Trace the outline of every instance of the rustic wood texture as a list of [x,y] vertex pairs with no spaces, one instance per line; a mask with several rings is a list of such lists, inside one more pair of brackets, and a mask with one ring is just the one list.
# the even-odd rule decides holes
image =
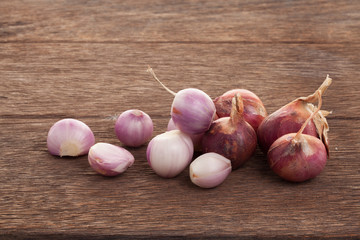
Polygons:
[[[360,127],[360,1],[354,1],[129,1],[15,1],[0,1],[0,239],[43,239],[194,238],[265,238],[289,238],[360,239],[360,145],[358,139]],[[54,122],[66,117],[78,118],[88,124],[94,132],[97,142],[107,142],[120,145],[113,130],[115,116],[127,109],[138,108],[148,113],[152,118],[155,126],[154,136],[164,131],[168,121],[172,97],[145,72],[148,65],[152,66],[161,80],[174,91],[189,87],[197,87],[215,97],[232,88],[245,88],[254,92],[261,98],[269,113],[298,97],[310,95],[330,73],[334,81],[323,98],[323,109],[334,111],[328,118],[330,127],[330,158],[324,171],[315,179],[299,184],[289,183],[276,176],[267,165],[265,155],[258,149],[252,159],[243,167],[231,173],[224,183],[215,189],[203,190],[190,183],[188,169],[174,179],[161,179],[148,166],[145,155],[146,147],[128,148],[135,156],[135,164],[122,175],[112,178],[101,177],[91,169],[85,156],[77,158],[61,158],[50,155],[46,147],[47,132]]]

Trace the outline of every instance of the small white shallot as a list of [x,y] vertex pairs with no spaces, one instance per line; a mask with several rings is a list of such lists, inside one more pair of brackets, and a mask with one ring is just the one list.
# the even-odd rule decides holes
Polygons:
[[88,160],[91,167],[97,172],[105,176],[115,176],[120,174],[126,171],[134,162],[134,156],[128,151],[124,148],[107,143],[97,143],[90,148],[88,156]]
[[48,150],[52,155],[63,156],[78,156],[82,155],[87,154],[90,148],[95,142],[95,138],[93,133],[89,127],[84,123],[80,121],[75,119],[67,118],[68,119],[63,119],[55,123],[50,129],[48,133],[47,140],[47,144]]
[[167,178],[171,178],[176,176],[182,172],[191,162],[194,151],[193,145],[192,141],[190,137],[184,133],[178,130],[172,130],[158,135],[151,140],[147,148],[147,159],[149,164],[156,174],[162,177]]
[[228,176],[232,170],[231,161],[224,157],[219,154],[211,152],[212,153],[206,153],[202,155],[197,158],[191,163],[189,168],[190,170],[190,178],[193,183],[198,186],[204,188],[212,188],[217,186],[221,184]]

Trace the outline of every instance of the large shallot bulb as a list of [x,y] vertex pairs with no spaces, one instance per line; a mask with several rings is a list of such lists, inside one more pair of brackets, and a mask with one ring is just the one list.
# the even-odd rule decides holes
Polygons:
[[171,117],[175,124],[178,129],[185,133],[190,135],[194,135],[203,133],[208,130],[213,120],[216,111],[215,106],[211,98],[204,92],[198,89],[194,88],[187,88],[180,91],[176,93],[172,91],[163,84],[156,76],[153,70],[149,67],[147,71],[152,75],[154,79],[160,83],[168,92],[175,96],[171,108]]
[[229,117],[220,118],[213,122],[208,131],[204,135],[202,141],[202,150],[205,152],[215,152],[225,157],[231,161],[232,167],[233,170],[238,168],[246,162],[252,155],[256,149],[257,141],[256,133],[249,123],[244,120],[243,111],[243,102],[241,96],[235,95],[232,101],[232,109]]
[[245,121],[247,121],[253,128],[256,131],[260,124],[267,115],[266,110],[262,102],[258,96],[252,92],[248,90],[244,89],[234,89],[226,92],[222,95],[214,99],[214,103],[216,108],[216,113],[219,118],[226,117],[230,116],[232,105],[232,99],[237,93],[242,97],[244,105],[244,113],[243,113]]
[[304,130],[307,125],[317,113],[321,106],[321,98],[319,95],[319,102],[317,110],[313,112],[305,122],[297,133],[291,133],[284,135],[275,141],[271,146],[268,152],[268,162],[272,170],[282,178],[289,181],[296,182],[302,182],[315,177],[320,174],[325,166],[327,159],[327,151],[324,144],[319,138],[303,133]]
[[[312,103],[320,99],[327,88],[331,85],[332,79],[327,76],[323,83],[315,93],[310,95],[307,97],[301,97],[289,103],[268,116],[263,121],[258,128],[257,132],[259,144],[265,154],[276,139],[288,133],[295,133],[299,131],[302,126],[310,116],[310,115],[316,111],[315,107]],[[328,152],[328,141],[327,134],[329,127],[325,117],[330,113],[326,111],[317,111],[313,118],[308,122],[303,131],[303,133],[320,138],[324,143]]]

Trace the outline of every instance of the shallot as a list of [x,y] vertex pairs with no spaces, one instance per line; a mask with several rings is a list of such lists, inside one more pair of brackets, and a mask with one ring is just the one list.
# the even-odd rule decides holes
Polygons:
[[232,99],[237,93],[242,97],[244,105],[244,113],[243,111],[244,118],[253,128],[256,131],[258,127],[263,120],[267,115],[266,110],[262,102],[258,96],[252,92],[248,90],[244,89],[234,89],[226,92],[220,96],[214,99],[214,103],[216,108],[216,113],[219,118],[226,117],[230,116],[232,105]]
[[132,109],[124,112],[119,116],[115,124],[115,131],[116,135],[121,142],[127,146],[134,147],[138,147],[142,145],[150,139],[152,135],[153,131],[153,123],[149,115],[142,111],[137,109]]
[[107,143],[97,143],[91,147],[89,151],[88,158],[89,163],[92,168],[97,172],[105,176],[115,176],[120,174],[126,171],[129,167],[133,165],[134,161],[134,157],[130,152],[123,148]]
[[178,129],[182,130],[181,131],[191,135],[203,133],[208,130],[215,116],[216,111],[215,106],[211,98],[204,92],[198,89],[194,88],[187,88],[180,91],[176,93],[172,91],[163,84],[156,76],[153,70],[149,67],[147,71],[152,75],[154,79],[160,83],[168,92],[175,96],[171,108],[171,117]]
[[51,127],[48,133],[47,140],[47,146],[48,150],[52,155],[63,156],[78,156],[82,155],[87,154],[91,146],[95,144],[95,139],[94,135],[92,131],[86,124],[81,121],[74,119],[70,118],[66,118],[58,121]]
[[[310,95],[307,97],[301,97],[287,104],[265,118],[258,128],[257,132],[259,144],[262,149],[266,153],[274,141],[285,134],[298,132],[304,123],[316,109],[312,103],[322,98],[322,96],[327,88],[331,85],[332,79],[327,76],[323,83],[315,93]],[[330,113],[326,111],[317,111],[312,120],[308,122],[303,131],[303,133],[318,137],[323,141],[328,152],[328,139],[327,134],[329,129],[327,121],[325,117]]]
[[205,153],[197,158],[191,163],[189,168],[190,172],[190,178],[193,183],[198,186],[204,188],[212,188],[217,186],[221,184],[228,176],[231,172],[232,169],[230,160],[216,153]]
[[257,142],[257,138],[256,133],[249,123],[244,120],[243,111],[243,102],[241,96],[235,95],[232,101],[232,109],[229,117],[220,118],[213,122],[209,130],[204,135],[202,141],[202,150],[205,152],[215,152],[231,160],[232,168],[233,170],[238,168],[246,162],[253,154],[256,148]]
[[171,178],[176,176],[182,172],[190,163],[192,159],[194,151],[193,144],[191,139],[188,135],[184,133],[179,130],[171,130],[156,136],[149,142],[146,153],[148,162],[150,166],[154,171],[158,175],[165,178]]
[[298,182],[302,182],[315,177],[320,174],[325,166],[327,159],[327,151],[324,144],[319,138],[303,133],[305,128],[313,117],[315,117],[321,106],[321,96],[319,96],[319,102],[318,107],[305,122],[297,133],[291,133],[284,135],[275,141],[271,146],[268,152],[268,162],[272,170],[282,178],[289,181]]

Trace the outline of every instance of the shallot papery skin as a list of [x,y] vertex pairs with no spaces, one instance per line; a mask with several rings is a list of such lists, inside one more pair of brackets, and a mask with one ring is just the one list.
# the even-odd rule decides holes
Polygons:
[[57,121],[50,129],[48,133],[47,140],[47,146],[48,150],[52,155],[63,156],[78,156],[82,155],[87,154],[91,146],[95,144],[95,137],[93,133],[89,127],[84,123],[78,120],[69,118]]
[[298,138],[294,140],[296,133],[291,133],[282,136],[273,143],[268,152],[267,156],[268,162],[272,170],[283,179],[294,182],[302,182],[313,178],[320,174],[326,165],[327,157],[327,151],[322,141],[316,137],[305,134],[301,134]]
[[242,114],[243,110],[243,105],[241,97],[236,95],[233,99],[231,116],[229,117],[220,118],[213,122],[209,130],[204,135],[202,141],[202,150],[205,152],[215,152],[231,160],[232,167],[233,171],[243,165],[254,153],[257,145],[257,138],[256,133],[249,123],[245,121]]
[[124,145],[132,147],[138,147],[142,145],[148,141],[151,137],[153,132],[153,124],[152,120],[149,115],[142,111],[137,109],[132,109],[124,112],[119,116],[115,124],[115,132],[117,137]]
[[[316,109],[312,102],[314,102],[321,98],[326,89],[330,86],[332,79],[327,77],[323,83],[315,93],[308,96],[299,98],[287,104],[265,118],[260,125],[257,131],[258,139],[259,144],[264,153],[267,153],[271,145],[280,137],[289,133],[294,133],[300,130],[300,129],[304,123]],[[328,151],[328,142],[327,133],[329,129],[325,115],[326,111],[320,111],[314,116],[313,120],[308,123],[303,132],[305,134],[320,138],[324,143]],[[320,90],[320,97],[316,94]]]
[[216,112],[215,106],[213,102],[209,96],[204,92],[198,89],[192,88],[188,88],[180,91],[176,93],[171,108],[171,117],[178,129],[185,133],[193,135],[199,134],[203,133],[208,130],[212,122]]
[[176,176],[182,172],[190,163],[192,159],[194,151],[193,144],[191,139],[188,135],[184,133],[179,130],[173,130],[158,135],[151,140],[148,145],[146,153],[148,162],[150,166],[154,171],[158,175],[165,178],[172,178]]
[[[294,133],[298,131],[306,120],[312,113],[312,109],[308,107],[308,103],[303,101],[296,101],[281,108],[268,116],[260,125],[257,132],[259,144],[265,154],[276,139],[288,133]],[[318,134],[314,122],[310,121],[302,133],[318,137]]]
[[107,176],[115,176],[120,174],[124,172],[131,166],[132,166],[135,160],[133,155],[125,149],[121,147],[106,143],[97,143],[90,148],[88,156],[88,160],[90,165],[94,170],[102,175]]
[[204,188],[213,188],[221,184],[228,176],[231,172],[232,168],[230,160],[216,153],[205,153],[197,158],[191,163],[189,168],[190,172],[190,178],[193,183],[198,186]]
[[229,117],[231,112],[232,103],[232,99],[237,93],[242,97],[244,105],[244,113],[243,113],[245,121],[249,123],[253,128],[256,131],[258,127],[263,120],[267,115],[266,110],[262,102],[258,96],[252,92],[248,90],[244,89],[234,89],[226,92],[222,95],[214,99],[214,103],[216,108],[216,113],[219,118],[225,117]]

